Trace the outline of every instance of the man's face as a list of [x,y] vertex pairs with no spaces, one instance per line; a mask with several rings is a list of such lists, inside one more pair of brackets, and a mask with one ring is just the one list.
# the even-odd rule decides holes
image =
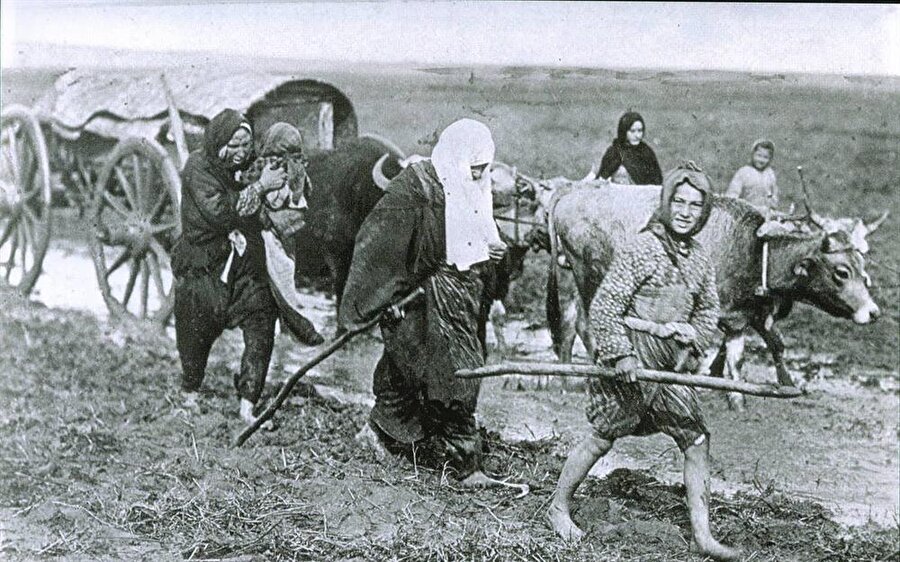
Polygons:
[[687,234],[691,232],[697,224],[703,210],[703,193],[685,182],[677,187],[673,196],[670,202],[670,211],[671,223],[670,228],[677,234]]
[[477,181],[481,179],[485,172],[488,167],[487,163],[483,164],[473,165],[470,168],[471,178],[473,181]]
[[639,121],[634,122],[626,133],[626,139],[630,145],[637,145],[641,142],[643,137],[644,131],[643,123]]
[[225,148],[224,162],[231,168],[239,168],[246,162],[251,152],[253,139],[251,133],[244,128],[239,128],[233,135],[227,144]]

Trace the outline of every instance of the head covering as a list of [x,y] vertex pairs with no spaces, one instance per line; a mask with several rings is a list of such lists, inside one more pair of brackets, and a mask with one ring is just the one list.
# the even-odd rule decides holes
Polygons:
[[261,156],[283,156],[287,154],[303,154],[303,140],[302,135],[296,127],[288,123],[282,122],[277,122],[270,127],[267,131],[264,138],[261,151]]
[[774,143],[770,140],[763,138],[755,140],[751,148],[751,155],[760,147],[765,149],[769,151],[771,156],[774,157],[775,151]]
[[272,208],[278,208],[286,204],[288,197],[292,195],[291,200],[294,204],[299,204],[304,197],[308,195],[310,184],[307,172],[307,162],[303,152],[303,140],[302,135],[296,127],[288,123],[278,122],[270,126],[266,132],[260,152],[260,158],[255,162],[248,174],[248,180],[256,181],[261,173],[263,168],[271,163],[277,166],[283,166],[287,174],[287,181],[282,189],[267,194],[267,200]]
[[243,128],[252,134],[252,127],[244,116],[235,110],[231,109],[225,109],[215,116],[206,127],[204,135],[204,151],[209,159],[217,161],[221,160],[219,155],[222,148],[226,146],[234,134],[238,129]]
[[[701,168],[692,161],[688,161],[667,173],[663,181],[660,197],[660,203],[650,220],[646,228],[651,231],[662,241],[668,255],[675,261],[677,254],[687,255],[692,247],[692,238],[703,229],[709,218],[712,206],[713,194],[711,181]],[[703,197],[703,208],[696,224],[690,232],[683,234],[677,233],[672,230],[671,201],[675,194],[678,187],[684,184],[688,184],[702,193]]]
[[620,167],[624,166],[633,182],[638,185],[658,185],[662,180],[662,176],[658,161],[652,149],[642,141],[636,145],[630,144],[627,139],[627,133],[634,123],[639,122],[643,123],[646,135],[646,123],[641,115],[636,112],[626,112],[620,119],[618,125],[617,136],[603,157],[599,173],[600,177],[607,179],[613,176]]
[[[442,132],[432,153],[431,160],[444,191],[445,201],[446,258],[448,263],[464,271],[474,264],[489,259],[488,244],[501,242],[493,216],[493,210],[490,173],[490,165],[493,161],[495,149],[490,130],[483,123],[470,119],[462,119],[453,123]],[[472,180],[471,166],[488,164],[480,180]]]

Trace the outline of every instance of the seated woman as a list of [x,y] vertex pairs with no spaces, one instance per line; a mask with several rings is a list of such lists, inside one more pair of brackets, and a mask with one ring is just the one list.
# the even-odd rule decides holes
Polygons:
[[283,170],[288,176],[281,188],[266,194],[260,217],[263,227],[262,235],[265,246],[267,269],[271,288],[279,310],[279,317],[282,327],[292,334],[299,343],[307,345],[317,345],[325,341],[312,323],[298,311],[303,307],[294,283],[295,260],[284,250],[286,242],[302,228],[311,183],[306,172],[306,160],[303,154],[302,135],[295,126],[280,121],[271,126],[266,133],[259,156],[248,170],[241,174],[241,182],[248,185],[258,180],[260,173],[267,167]]
[[645,123],[643,117],[635,112],[627,112],[619,119],[617,136],[602,157],[597,178],[607,179],[617,184],[630,185],[661,185],[663,177],[659,163],[653,150],[642,140],[645,133]]

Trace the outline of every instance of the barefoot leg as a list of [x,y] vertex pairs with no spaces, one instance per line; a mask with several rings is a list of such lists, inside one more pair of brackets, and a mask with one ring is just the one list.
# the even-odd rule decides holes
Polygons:
[[546,515],[548,521],[555,532],[565,540],[578,541],[583,537],[583,531],[577,527],[571,518],[571,508],[570,504],[575,491],[598,459],[608,452],[613,442],[591,436],[579,444],[569,455],[561,473],[554,495]]
[[692,531],[694,542],[701,553],[717,560],[738,560],[740,556],[740,551],[724,546],[712,537],[709,525],[709,479],[708,456],[709,446],[708,439],[704,436],[685,450],[684,478]]

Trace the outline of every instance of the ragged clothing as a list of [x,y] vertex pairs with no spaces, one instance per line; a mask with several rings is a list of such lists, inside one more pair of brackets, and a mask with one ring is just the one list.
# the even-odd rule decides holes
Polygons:
[[[590,314],[591,329],[596,343],[598,362],[609,365],[628,355],[636,356],[645,368],[672,371],[686,371],[714,335],[719,313],[719,302],[716,290],[715,273],[707,254],[695,240],[687,250],[673,251],[663,232],[651,228],[641,232],[633,241],[618,251],[591,305]],[[694,390],[688,387],[650,383],[625,383],[604,378],[591,380],[588,415],[598,436],[610,440],[629,435],[640,435],[661,431],[672,436],[683,450],[707,432]],[[679,343],[678,338],[693,337],[695,343]]]
[[182,173],[182,234],[173,252],[176,340],[183,369],[182,386],[185,391],[196,391],[202,382],[211,346],[224,329],[240,327],[244,333],[245,345],[240,372],[234,380],[240,397],[256,403],[266,376],[271,355],[276,312],[275,303],[267,281],[265,255],[258,214],[262,199],[257,186],[244,187],[235,178],[235,173],[219,154],[238,129],[250,127],[238,112],[226,109],[211,121],[205,132],[204,148],[191,154]]
[[406,317],[395,325],[387,325],[382,328],[385,351],[375,370],[373,385],[376,402],[370,414],[370,421],[391,439],[404,444],[420,443],[437,436],[443,454],[450,459],[454,468],[464,477],[480,467],[481,444],[474,416],[480,387],[479,380],[456,378],[455,370],[483,366],[483,351],[477,331],[482,282],[476,269],[462,272],[446,264],[425,282],[425,300],[407,309]]
[[377,399],[369,420],[381,434],[400,444],[429,443],[444,447],[443,453],[462,477],[479,468],[481,445],[474,416],[480,383],[455,378],[454,371],[483,365],[483,351],[477,334],[479,306],[483,286],[477,264],[464,272],[446,262],[444,193],[431,161],[413,164],[392,181],[385,194],[366,219],[357,237],[353,259],[339,314],[341,325],[353,328],[375,317],[389,305],[419,287],[425,287],[425,297],[407,308],[405,317],[396,323],[383,322],[384,352],[375,370],[373,390]]

